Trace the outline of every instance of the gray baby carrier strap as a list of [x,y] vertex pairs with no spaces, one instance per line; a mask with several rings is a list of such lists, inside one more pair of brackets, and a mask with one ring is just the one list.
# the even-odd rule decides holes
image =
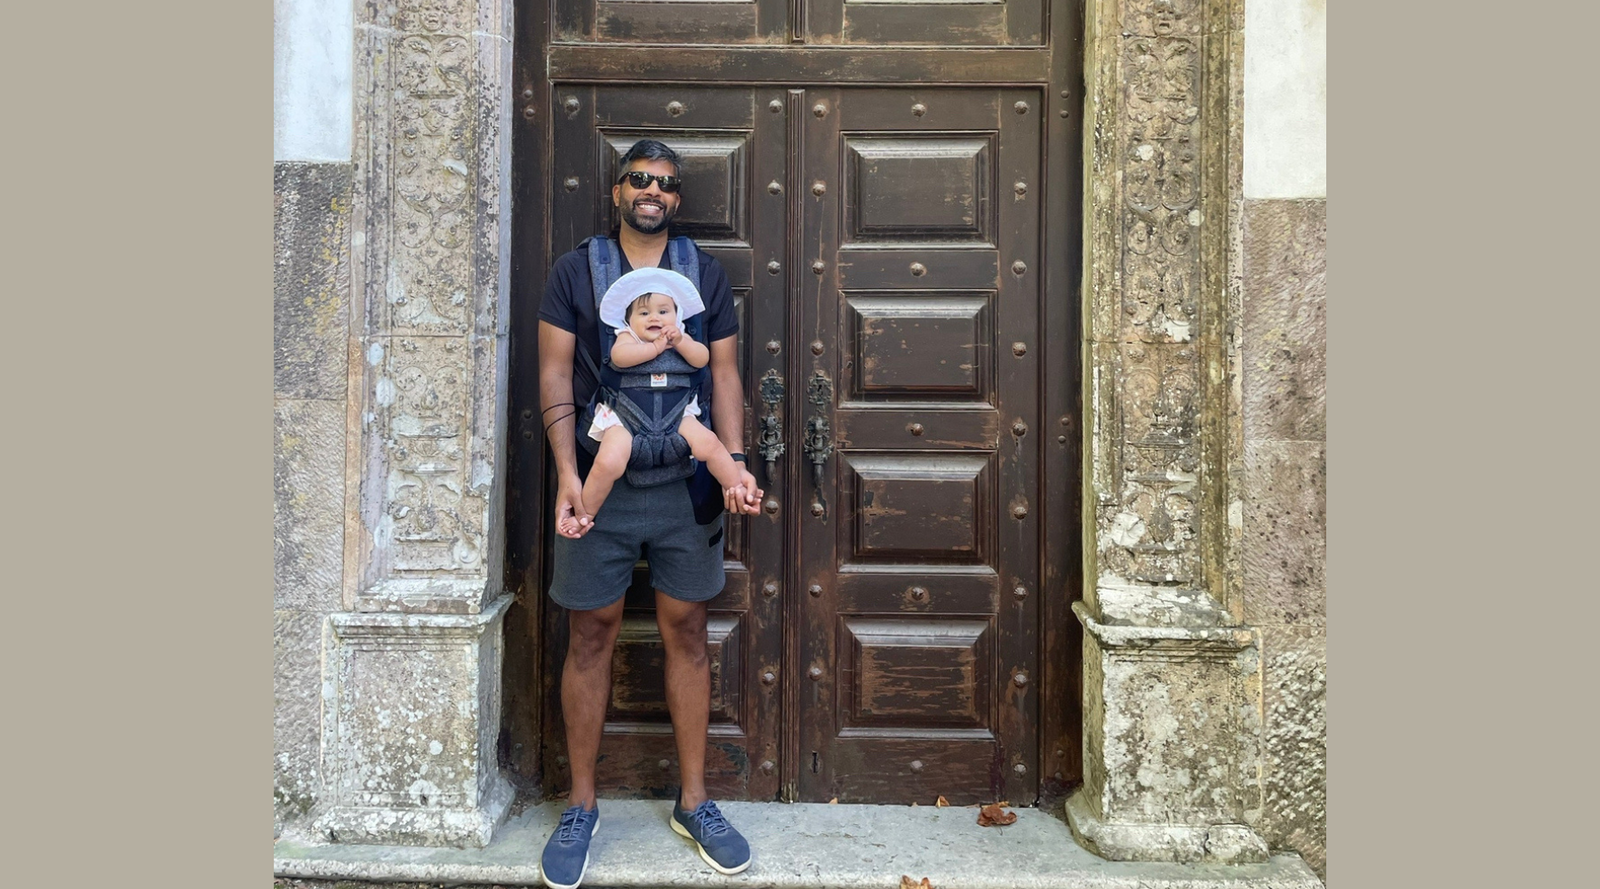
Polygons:
[[[622,373],[610,365],[609,354],[617,333],[600,320],[601,363],[594,370],[601,385],[585,408],[581,428],[588,429],[598,403],[607,403],[633,436],[632,449],[624,478],[634,487],[647,487],[685,479],[695,474],[696,464],[691,449],[679,430],[685,408],[698,392],[705,370],[692,367],[673,349]],[[613,239],[593,236],[586,241],[597,316],[604,295],[622,274],[620,247]],[[667,265],[699,286],[698,252],[691,238],[677,237],[668,241]],[[653,389],[643,400],[650,405],[649,411],[621,389]],[[685,329],[698,339],[700,315],[685,322]],[[591,453],[598,450],[598,443],[584,433],[578,438]]]

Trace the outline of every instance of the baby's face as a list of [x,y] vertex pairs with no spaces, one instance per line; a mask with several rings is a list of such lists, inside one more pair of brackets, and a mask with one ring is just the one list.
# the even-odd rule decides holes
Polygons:
[[678,311],[675,301],[669,296],[662,294],[650,294],[648,298],[634,303],[629,309],[628,322],[631,330],[644,342],[653,342],[668,329],[677,327]]

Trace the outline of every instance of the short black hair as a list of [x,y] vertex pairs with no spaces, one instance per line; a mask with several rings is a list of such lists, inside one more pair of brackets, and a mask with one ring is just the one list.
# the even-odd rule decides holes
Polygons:
[[664,160],[673,164],[675,176],[681,176],[681,164],[679,155],[671,148],[658,140],[646,138],[635,142],[621,158],[619,164],[618,176],[627,171],[634,161],[643,160]]

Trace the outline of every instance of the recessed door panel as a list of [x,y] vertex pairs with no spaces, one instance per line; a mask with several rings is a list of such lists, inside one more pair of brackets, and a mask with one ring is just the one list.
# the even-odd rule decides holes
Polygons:
[[993,556],[992,497],[992,455],[980,452],[925,451],[918,453],[869,453],[848,447],[841,455],[843,515],[852,519],[839,522],[841,538],[838,555],[842,565],[899,563],[905,565],[989,564]]
[[668,44],[728,44],[788,42],[789,0],[554,0],[556,40],[560,42],[606,42]]
[[808,0],[805,5],[805,32],[811,42],[884,45],[1029,46],[1043,43],[1044,23],[1042,0]]
[[990,169],[993,148],[987,138],[956,138],[909,134],[890,138],[852,138],[846,140],[844,179],[849,217],[843,231],[845,242],[862,245],[933,241],[957,241],[987,245],[991,244]]
[[848,659],[841,672],[842,684],[840,734],[853,737],[888,736],[905,729],[959,729],[992,733],[989,722],[992,712],[990,673],[992,628],[987,621],[916,618],[841,619],[840,647]]
[[983,292],[905,291],[894,293],[844,293],[844,347],[854,355],[841,369],[840,389],[847,401],[886,405],[908,402],[957,402],[988,408],[993,400],[993,368],[989,352],[994,330],[992,294]]

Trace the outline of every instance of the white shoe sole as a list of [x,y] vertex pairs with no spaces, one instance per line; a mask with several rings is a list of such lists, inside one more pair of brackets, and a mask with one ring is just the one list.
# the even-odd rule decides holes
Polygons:
[[[544,884],[551,889],[577,889],[586,873],[591,856],[586,852],[584,863],[577,880],[570,884],[563,884],[552,881],[544,871],[541,859],[540,866],[540,877]],[[598,817],[591,832],[591,840],[598,831]]]
[[669,826],[678,834],[694,843],[701,858],[715,870],[725,875],[733,875],[745,871],[750,865],[754,855],[738,866],[731,868],[727,868],[716,862],[682,825],[669,814]]

